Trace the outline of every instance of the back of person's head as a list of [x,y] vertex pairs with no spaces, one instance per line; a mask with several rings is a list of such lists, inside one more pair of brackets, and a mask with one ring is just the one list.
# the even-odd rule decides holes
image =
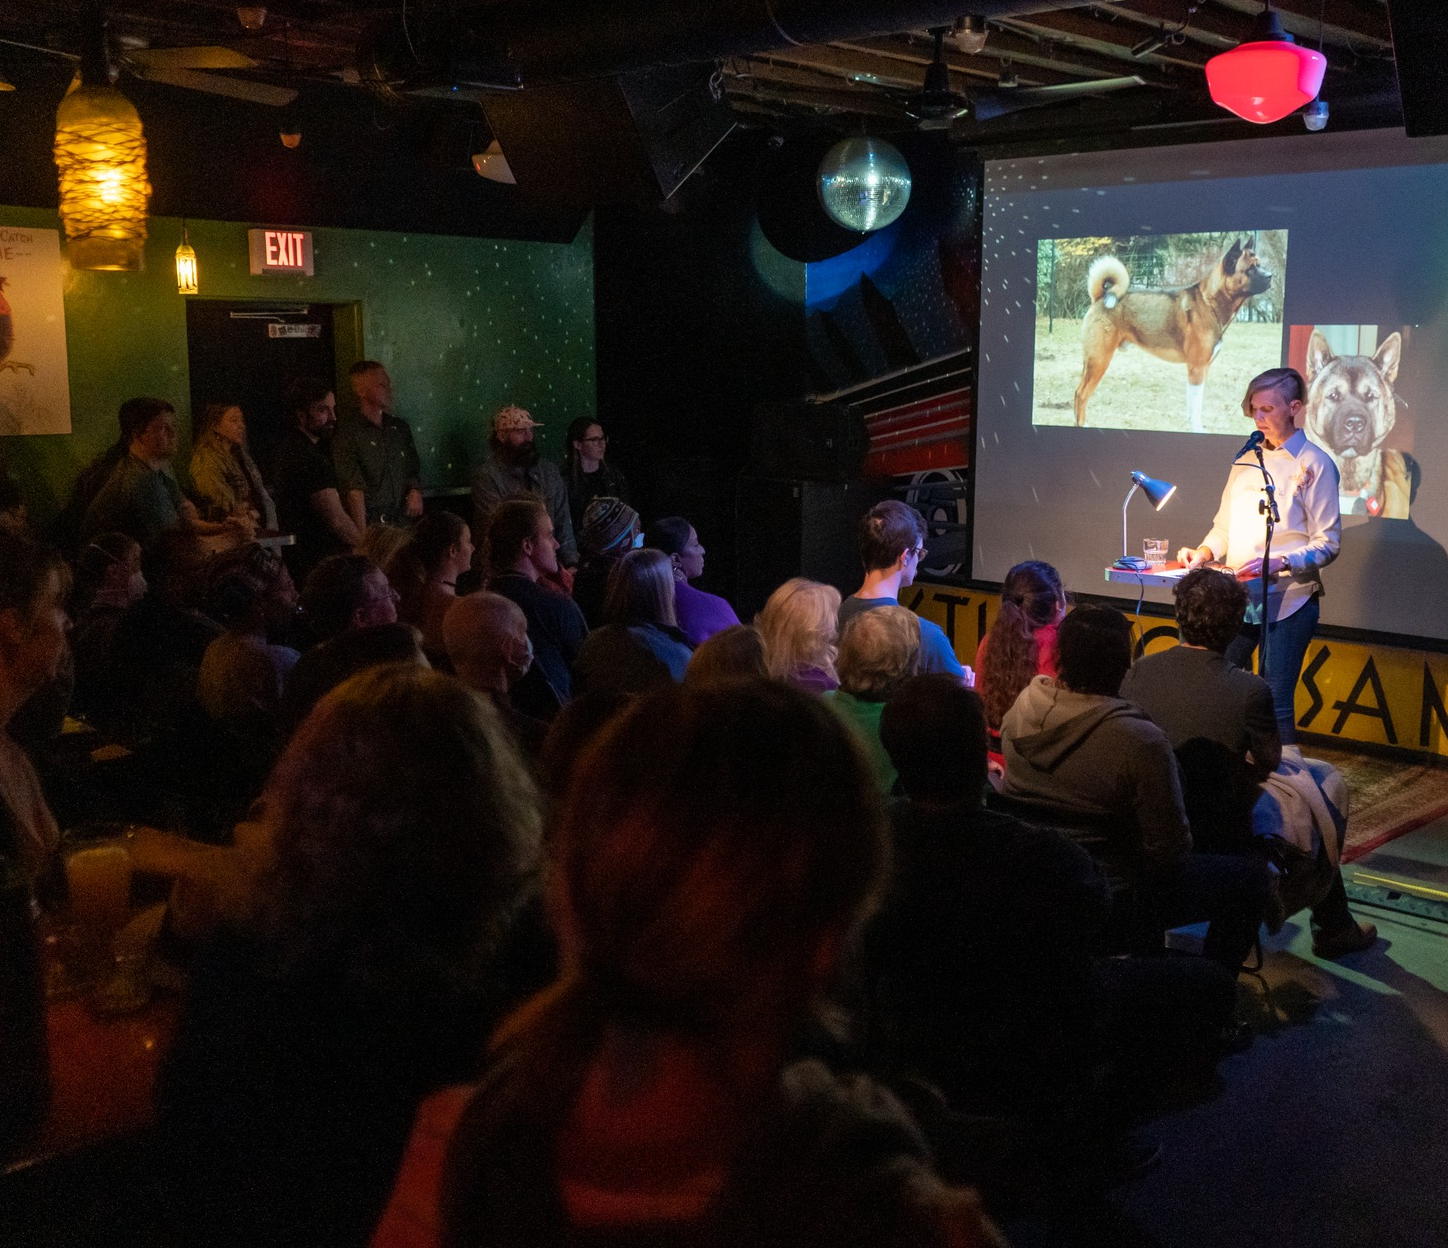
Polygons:
[[867,572],[891,567],[905,550],[924,544],[926,529],[923,518],[917,510],[898,500],[885,500],[871,508],[860,521],[858,539],[860,558]]
[[548,516],[547,509],[542,500],[531,494],[505,499],[489,515],[486,537],[486,564],[491,571],[498,573],[512,569],[522,556],[525,543],[536,539],[543,520]]
[[846,692],[869,701],[886,701],[900,683],[916,672],[920,650],[919,621],[912,611],[898,605],[879,607],[861,612],[848,621],[841,636],[838,660],[840,687]]
[[61,588],[68,591],[70,583],[69,570],[59,551],[23,535],[0,532],[0,611],[14,611],[21,621],[29,621],[35,614],[54,579],[58,577]]
[[633,547],[641,532],[638,512],[621,500],[613,497],[597,497],[590,501],[582,514],[578,537],[580,548],[585,555],[595,558],[615,558]]
[[1051,564],[1040,561],[1027,561],[1016,565],[1009,570],[1002,585],[1000,607],[990,629],[980,679],[988,722],[996,728],[1021,691],[1037,673],[1039,657],[1037,630],[1060,620],[1066,599],[1059,573]]
[[836,680],[838,617],[841,600],[840,592],[832,586],[797,576],[780,585],[769,597],[754,623],[762,637],[769,676],[787,681],[803,670],[815,668]]
[[410,530],[401,526],[378,522],[374,522],[366,527],[357,553],[367,556],[377,567],[387,570],[400,550],[407,544]]
[[762,639],[757,629],[747,625],[737,625],[725,629],[708,638],[696,648],[688,663],[684,680],[691,684],[715,683],[768,677]]
[[204,613],[228,630],[248,632],[264,627],[266,616],[265,606],[269,587],[267,580],[258,570],[244,562],[229,562],[211,569],[201,606]]
[[399,993],[414,985],[397,973],[411,970],[460,987],[473,986],[536,865],[541,825],[536,790],[492,705],[451,678],[416,665],[380,665],[346,680],[316,705],[293,737],[268,783],[263,806],[274,836],[272,865],[260,890],[256,920],[285,970],[320,970]]
[[1132,650],[1130,621],[1119,610],[1095,605],[1078,605],[1064,618],[1058,634],[1058,663],[1060,679],[1073,692],[1115,697],[1130,666]]
[[519,636],[526,637],[527,621],[522,609],[510,599],[487,591],[478,591],[458,598],[449,606],[443,621],[443,640],[448,659],[459,678],[470,684],[472,673],[497,670],[510,662],[517,662],[523,657],[514,653]]
[[551,795],[559,798],[567,787],[577,761],[585,749],[603,729],[609,723],[636,700],[635,695],[612,689],[594,689],[584,693],[566,703],[549,724],[541,752],[541,772],[545,787]]
[[693,526],[684,518],[677,516],[669,516],[656,519],[644,528],[644,546],[660,550],[667,555],[679,554],[688,543],[688,538]]
[[121,444],[128,445],[148,427],[157,417],[174,412],[173,404],[163,399],[152,397],[136,397],[122,402],[118,414]]
[[619,559],[609,574],[604,609],[604,618],[607,623],[623,625],[643,623],[677,626],[674,584],[671,562],[661,551],[644,548],[630,551]]
[[97,535],[80,550],[76,559],[72,611],[78,615],[89,607],[102,587],[124,573],[129,575],[129,569],[139,552],[138,543],[127,534],[113,531]]
[[322,697],[353,676],[382,665],[403,664],[426,668],[431,666],[423,651],[421,633],[414,627],[401,621],[347,630],[311,650],[291,673],[285,686],[282,721],[288,734],[302,722]]
[[1213,568],[1199,567],[1186,574],[1174,588],[1175,615],[1181,640],[1190,645],[1201,646],[1223,654],[1239,632],[1247,601],[1246,589],[1235,576]]
[[183,525],[162,531],[143,548],[142,565],[148,586],[166,601],[174,605],[190,607],[198,604],[204,590],[208,554],[193,531]]
[[366,555],[345,553],[331,556],[318,563],[309,573],[301,594],[301,603],[310,629],[320,641],[338,636],[351,626],[355,612],[366,605],[369,593],[368,578],[380,570]]
[[950,675],[935,673],[915,675],[902,683],[881,712],[880,737],[907,796],[916,801],[950,804],[965,802],[977,804],[982,800],[987,777],[987,726],[981,699]]

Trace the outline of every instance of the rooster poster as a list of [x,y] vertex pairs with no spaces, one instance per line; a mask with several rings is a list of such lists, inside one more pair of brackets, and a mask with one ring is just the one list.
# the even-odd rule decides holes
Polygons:
[[58,231],[13,227],[0,224],[0,436],[42,434],[67,434],[71,432],[67,350],[63,296],[63,268]]

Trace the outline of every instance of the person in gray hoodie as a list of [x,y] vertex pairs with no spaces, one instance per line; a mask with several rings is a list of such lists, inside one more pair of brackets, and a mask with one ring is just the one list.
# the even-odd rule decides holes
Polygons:
[[1039,819],[1062,825],[1104,868],[1118,897],[1117,910],[1131,928],[1130,943],[1145,943],[1167,927],[1211,919],[1204,953],[1234,969],[1246,958],[1267,905],[1272,881],[1265,863],[1226,855],[1194,854],[1177,762],[1167,735],[1138,707],[1117,695],[1131,662],[1130,623],[1123,614],[1110,608],[1086,605],[1076,607],[1062,623],[1058,637],[1059,677],[1036,676],[1003,718],[1004,796],[1040,812]]

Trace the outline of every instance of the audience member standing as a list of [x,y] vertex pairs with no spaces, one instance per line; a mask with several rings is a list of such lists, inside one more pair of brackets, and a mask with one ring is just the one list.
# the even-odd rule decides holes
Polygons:
[[832,586],[802,578],[793,578],[774,590],[755,621],[762,636],[769,676],[820,694],[839,687],[836,665],[841,594]]
[[560,813],[548,886],[561,947],[560,978],[506,1021],[493,1040],[490,1066],[478,1088],[444,1091],[423,1108],[391,1203],[373,1243],[379,1248],[434,1248],[440,1244],[506,1244],[514,1248],[590,1243],[874,1248],[972,1248],[997,1242],[972,1193],[947,1187],[934,1173],[922,1138],[892,1097],[863,1079],[837,1080],[819,1062],[790,1063],[790,1044],[882,883],[886,857],[880,804],[842,726],[811,697],[781,685],[761,683],[662,691],[629,710],[582,755]]
[[206,520],[223,521],[235,515],[247,516],[263,530],[274,531],[277,527],[276,508],[247,446],[245,417],[239,405],[228,403],[209,403],[204,408],[193,447],[189,466],[193,490],[201,501],[200,511]]
[[[864,580],[859,590],[842,602],[839,615],[840,633],[852,618],[866,610],[898,605],[899,591],[913,583],[925,550],[926,528],[920,512],[896,500],[887,500],[876,505],[862,518],[859,529],[859,552],[864,568]],[[921,644],[920,668],[924,672],[943,672],[971,684],[971,678],[956,656],[952,644],[937,624],[922,618],[920,622]]]
[[332,440],[331,450],[344,506],[359,533],[374,522],[397,523],[422,515],[423,507],[419,475],[421,466],[410,426],[392,413],[393,397],[392,384],[386,368],[377,361],[363,359],[350,367],[349,376],[357,404],[357,413],[341,422]]
[[486,540],[487,588],[515,602],[526,616],[536,664],[563,703],[572,695],[572,669],[588,631],[583,614],[574,600],[539,584],[540,578],[558,570],[558,543],[548,508],[536,497],[505,499],[492,510]]
[[567,490],[557,465],[540,457],[535,441],[534,429],[542,427],[523,407],[510,404],[501,408],[494,416],[487,457],[473,472],[471,489],[475,515],[474,530],[480,535],[488,531],[492,511],[505,500],[523,494],[532,494],[542,501],[550,517],[558,547],[558,562],[569,569],[578,563],[578,552]]
[[698,646],[717,633],[740,623],[732,606],[722,597],[696,589],[689,583],[703,574],[705,551],[693,526],[681,517],[671,516],[657,520],[645,530],[645,545],[660,550],[669,557],[675,582],[675,602],[678,626],[692,646]]
[[364,529],[356,524],[343,503],[331,454],[331,439],[336,426],[335,397],[329,384],[313,379],[299,379],[288,387],[286,401],[291,422],[278,447],[273,472],[280,526],[297,539],[286,554],[293,577],[301,584],[317,564],[327,557],[358,548]]
[[566,434],[565,471],[571,518],[575,535],[581,529],[583,515],[589,503],[596,497],[613,497],[628,503],[630,494],[623,474],[613,465],[605,462],[608,439],[601,425],[589,417],[581,417],[570,423]]

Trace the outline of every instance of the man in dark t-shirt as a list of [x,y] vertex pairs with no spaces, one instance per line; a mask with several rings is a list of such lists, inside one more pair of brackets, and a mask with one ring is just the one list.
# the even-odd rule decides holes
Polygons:
[[336,423],[335,398],[329,384],[305,378],[289,387],[287,401],[293,424],[280,443],[274,463],[273,486],[281,529],[296,536],[296,545],[287,550],[288,564],[294,579],[301,584],[311,569],[324,558],[356,548],[363,537],[342,503],[327,441]]

